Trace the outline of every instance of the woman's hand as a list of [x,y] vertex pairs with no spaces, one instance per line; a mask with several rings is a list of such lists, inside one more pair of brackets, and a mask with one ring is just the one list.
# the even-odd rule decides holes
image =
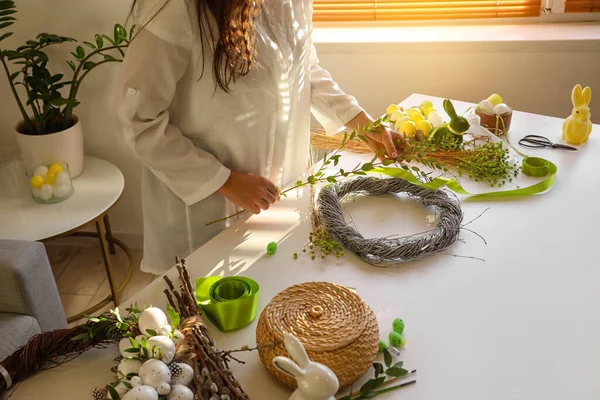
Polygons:
[[402,149],[405,145],[404,138],[397,132],[382,125],[379,126],[376,131],[366,133],[361,129],[369,123],[373,124],[374,120],[369,115],[364,112],[362,112],[345,125],[352,130],[359,128],[359,133],[365,136],[368,141],[367,145],[376,155],[384,147],[386,154],[378,156],[381,161],[385,160],[387,155],[388,158],[394,159],[398,158],[398,149]]
[[266,178],[245,173],[231,172],[230,176],[226,182],[218,191],[235,204],[254,214],[259,214],[261,210],[267,210],[271,205],[280,200],[279,190],[275,185]]

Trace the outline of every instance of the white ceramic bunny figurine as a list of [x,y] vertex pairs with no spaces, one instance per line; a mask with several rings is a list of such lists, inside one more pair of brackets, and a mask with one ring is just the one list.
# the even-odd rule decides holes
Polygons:
[[290,334],[286,334],[284,338],[284,343],[287,350],[294,360],[280,356],[273,358],[273,365],[282,372],[295,378],[299,387],[294,391],[289,400],[335,400],[334,396],[339,388],[339,382],[333,371],[323,364],[311,362],[301,342],[294,336]]

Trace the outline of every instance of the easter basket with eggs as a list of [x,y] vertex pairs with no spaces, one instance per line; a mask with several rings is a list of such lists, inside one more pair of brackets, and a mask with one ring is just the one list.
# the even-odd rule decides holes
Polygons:
[[504,103],[502,97],[497,94],[493,94],[476,105],[474,112],[480,117],[480,124],[482,126],[498,136],[502,136],[510,130],[512,120],[513,110],[508,105]]

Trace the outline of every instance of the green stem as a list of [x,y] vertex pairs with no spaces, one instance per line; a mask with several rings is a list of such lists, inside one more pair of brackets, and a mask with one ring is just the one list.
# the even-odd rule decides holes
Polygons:
[[27,114],[25,109],[19,97],[13,82],[10,78],[10,71],[3,55],[0,59],[2,63],[8,79],[9,81],[9,85],[16,101],[23,118],[26,127],[26,131],[33,132],[34,128],[33,124],[31,120]]
[[[126,45],[120,45],[112,46],[96,50],[89,54],[81,60],[73,75],[72,83],[68,98],[68,103],[63,112],[64,112],[63,129],[67,129],[71,121],[76,97],[81,82],[88,73],[97,66],[109,61],[110,60],[105,60],[97,64],[92,68],[86,71],[79,80],[78,78],[86,62],[90,60],[93,57],[104,52],[117,49],[122,53],[122,48],[128,48],[129,43],[125,41]],[[117,62],[121,60],[113,60]]]

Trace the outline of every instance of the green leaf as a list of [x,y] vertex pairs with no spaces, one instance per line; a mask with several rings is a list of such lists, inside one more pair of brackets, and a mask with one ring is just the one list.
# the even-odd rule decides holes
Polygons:
[[335,177],[331,176],[329,176],[328,178],[327,176],[327,181],[331,183],[336,183],[337,181]]
[[117,59],[111,55],[107,54],[104,55],[104,60],[107,61],[117,61]]
[[96,65],[96,63],[91,61],[88,61],[84,63],[83,70],[85,71],[93,69]]
[[408,372],[408,370],[401,368],[391,367],[385,371],[386,374],[390,376],[397,377],[403,376],[407,374]]
[[134,347],[123,350],[128,353],[139,353],[139,349],[137,348],[132,348]]
[[350,140],[352,140],[356,137],[357,133],[357,129],[356,129],[351,133],[350,138]]
[[70,339],[73,341],[82,340],[83,340],[87,341],[89,338],[89,334],[87,333],[82,333],[77,335]]
[[130,41],[132,39],[135,32],[136,27],[135,23],[130,29],[129,36]]
[[344,132],[343,141],[342,139],[342,144],[345,144],[347,142],[348,136],[347,132]]
[[374,169],[374,167],[372,163],[366,163],[361,166],[362,171],[366,172],[370,171]]
[[352,173],[355,175],[359,175],[363,176],[368,175],[365,172],[361,171],[356,171]]
[[368,393],[382,385],[385,380],[385,376],[382,376],[377,378],[368,380],[360,389],[360,393],[363,395]]
[[96,44],[97,48],[102,49],[104,45],[104,41],[101,35],[100,34],[96,34],[95,36]]
[[170,319],[172,328],[175,329],[179,326],[180,322],[180,315],[175,311],[173,307],[169,304],[167,307],[167,312]]
[[358,138],[364,142],[367,143],[369,143],[368,139],[363,135],[358,135]]
[[12,21],[16,21],[16,18],[11,16],[3,16],[0,18],[0,22]]
[[402,368],[403,366],[403,361],[400,361],[398,362],[391,367],[393,368]]
[[129,390],[131,390],[133,387],[134,386],[130,383],[126,381],[122,381],[123,385]]
[[114,310],[110,310],[111,313],[116,317],[119,322],[124,323],[124,322],[120,314],[119,308],[117,306]]
[[9,32],[7,33],[6,33],[0,36],[0,42],[9,37],[13,35],[13,32]]
[[96,51],[98,49],[95,44],[92,43],[87,41],[82,42],[87,46],[91,48],[92,50]]
[[304,183],[300,180],[297,180],[295,184],[296,187],[298,187],[302,185]]
[[114,30],[114,35],[115,43],[118,45],[122,43],[127,37],[127,33],[123,26],[119,24],[116,24]]
[[138,376],[138,374],[136,373],[130,373],[126,375],[126,379],[129,380],[131,380],[134,376]]
[[112,44],[110,45],[116,46],[116,44],[114,40],[108,36],[106,35],[102,35],[102,37],[106,40]]
[[386,166],[388,166],[394,163],[394,160],[386,159],[383,161],[383,165]]
[[14,80],[20,73],[20,71],[17,71],[10,75],[10,81],[14,81]]
[[382,364],[378,363],[373,363],[375,378],[384,373],[384,369]]
[[418,167],[414,166],[410,168],[412,169],[412,170],[416,172],[420,171]]
[[85,56],[85,51],[83,47],[79,46],[76,49],[76,57],[79,59],[83,59]]
[[6,27],[10,26],[14,23],[11,21],[8,22],[0,23],[0,29],[2,29]]
[[[61,97],[61,98],[52,99],[50,102],[53,106],[59,107],[61,106],[65,106],[69,104],[69,100]],[[94,318],[89,320],[92,322],[98,322],[100,321],[96,318]]]
[[383,352],[384,356],[384,360],[386,367],[390,367],[392,363],[392,357],[388,349],[386,347]]
[[139,349],[140,344],[133,338],[131,337],[129,337],[129,340],[132,346],[133,347],[137,349]]
[[120,400],[120,397],[118,393],[112,385],[108,385],[108,390],[113,400]]
[[68,59],[67,63],[74,72],[76,69],[76,67],[73,61],[69,60]]

